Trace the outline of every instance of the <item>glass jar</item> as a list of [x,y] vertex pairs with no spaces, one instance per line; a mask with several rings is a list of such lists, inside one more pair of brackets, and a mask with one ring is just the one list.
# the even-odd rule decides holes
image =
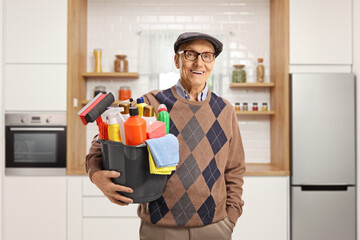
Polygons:
[[116,57],[116,60],[114,62],[114,72],[128,72],[128,61],[126,60],[126,56],[128,55],[119,54],[114,56]]
[[268,111],[268,108],[267,103],[262,103],[262,111]]
[[236,102],[235,105],[235,111],[241,111],[240,107],[240,103],[238,102]]
[[106,94],[106,90],[105,86],[95,86],[94,95],[94,97],[98,95],[99,93],[103,93]]
[[256,75],[257,79],[257,82],[262,83],[264,82],[264,78],[265,70],[263,63],[263,58],[258,58],[258,63],[256,68],[257,76]]
[[248,111],[248,103],[246,102],[245,101],[242,105],[242,111]]
[[257,103],[253,103],[252,107],[252,111],[258,111],[258,104]]
[[122,86],[124,87],[120,87],[119,92],[119,100],[122,101],[126,100],[131,98],[131,91],[130,87],[126,86]]
[[237,65],[233,65],[234,69],[232,73],[232,82],[235,83],[245,83],[246,81],[246,71],[244,69],[245,65],[239,65],[235,64]]

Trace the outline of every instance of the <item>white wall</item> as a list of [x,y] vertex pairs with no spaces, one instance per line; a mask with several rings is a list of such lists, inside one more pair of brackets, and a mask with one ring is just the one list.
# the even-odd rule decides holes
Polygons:
[[[223,74],[222,90],[220,94],[234,104],[236,102],[247,102],[250,106],[254,102],[269,102],[269,89],[230,89],[231,73],[233,64],[245,64],[249,82],[255,82],[254,74],[257,58],[263,57],[267,77],[269,75],[270,15],[270,0],[232,0],[228,1],[208,0],[200,0],[196,1],[188,0],[179,1],[157,0],[124,0],[120,2],[116,0],[88,0],[88,38],[87,71],[94,71],[94,62],[93,49],[98,48],[103,48],[102,61],[103,72],[113,71],[114,54],[128,54],[129,64],[129,71],[139,71],[139,66],[146,64],[139,58],[140,40],[139,31],[196,31],[214,33],[222,32],[228,35],[228,41],[224,39],[225,48],[229,49],[228,54],[220,54],[224,64],[222,68]],[[270,124],[268,116],[242,116],[238,118],[246,152],[246,162],[270,162]],[[151,90],[148,83],[150,77],[140,72],[140,78],[136,80],[88,80],[88,99],[92,99],[95,86],[103,85],[117,97],[119,86],[132,86],[132,97],[138,97]],[[88,144],[97,131],[95,123],[88,127]],[[168,50],[173,54],[173,48]]]
[[[359,158],[360,150],[360,114],[359,116],[360,110],[360,65],[360,0],[353,0],[353,71],[356,76],[357,80],[356,79],[357,105],[357,175],[359,177],[360,169]],[[360,191],[357,189],[357,224],[358,234],[357,239],[360,239],[359,228],[360,230]],[[359,190],[360,184],[360,178],[357,177],[357,187]]]

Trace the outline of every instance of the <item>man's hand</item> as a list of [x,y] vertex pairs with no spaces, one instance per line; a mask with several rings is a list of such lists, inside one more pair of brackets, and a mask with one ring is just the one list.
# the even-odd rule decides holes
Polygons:
[[91,179],[92,181],[103,193],[111,202],[122,206],[125,206],[133,202],[133,200],[122,195],[116,191],[131,193],[134,191],[132,189],[127,187],[115,184],[112,182],[111,178],[116,178],[120,176],[120,172],[103,170],[102,171],[98,171],[93,174]]

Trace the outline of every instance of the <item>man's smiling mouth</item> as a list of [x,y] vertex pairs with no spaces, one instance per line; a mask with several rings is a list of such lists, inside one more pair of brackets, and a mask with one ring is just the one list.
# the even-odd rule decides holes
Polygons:
[[204,71],[199,71],[189,70],[193,73],[198,74],[204,74]]

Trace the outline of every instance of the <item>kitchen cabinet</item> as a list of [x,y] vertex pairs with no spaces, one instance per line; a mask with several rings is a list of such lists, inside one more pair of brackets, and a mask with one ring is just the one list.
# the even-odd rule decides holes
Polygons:
[[66,240],[66,176],[29,177],[5,176],[4,179],[3,212],[3,240],[24,239],[51,240]]
[[[73,238],[68,237],[68,240],[83,239],[89,240],[103,238],[110,239],[138,239],[140,220],[137,215],[137,204],[132,204],[128,206],[124,207],[116,205],[110,202],[94,184],[86,177],[69,176],[68,179],[68,219],[71,223],[71,227],[68,222],[69,229],[68,236],[74,236]],[[233,239],[239,239],[256,240],[260,239],[275,240],[288,240],[289,230],[289,176],[250,176],[245,178],[244,191],[243,198],[245,202],[243,214],[239,219],[233,233]]]
[[5,58],[5,63],[61,63],[66,64],[67,60],[67,0],[34,0],[30,1],[26,0],[5,0],[4,9],[4,16]]
[[67,69],[66,65],[59,65],[51,64],[47,65],[37,64],[20,64],[22,65],[14,64],[7,64],[5,67],[5,89],[4,93],[5,97],[5,111],[66,111],[66,105]]
[[290,0],[290,64],[327,64],[352,65],[352,0]]
[[243,213],[239,219],[233,233],[233,239],[237,239],[256,240],[260,239],[273,240],[287,240],[289,233],[289,176],[274,176],[270,177],[266,176],[251,176],[244,179],[244,187],[243,199],[245,203]]

